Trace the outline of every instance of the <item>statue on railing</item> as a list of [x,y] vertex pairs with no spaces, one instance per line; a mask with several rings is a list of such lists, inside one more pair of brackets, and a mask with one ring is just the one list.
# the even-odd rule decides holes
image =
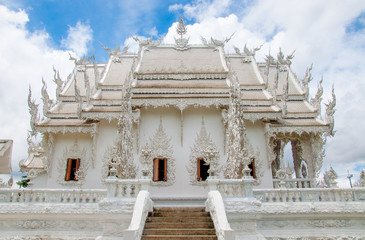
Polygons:
[[335,170],[330,165],[330,169],[324,173],[324,174],[323,178],[325,187],[329,188],[338,187],[336,179],[338,178],[338,176]]
[[204,159],[207,165],[208,163],[209,167],[209,171],[208,169],[209,176],[214,178],[217,174],[218,170],[218,168],[219,152],[218,151],[214,145],[209,145],[204,151]]
[[362,169],[360,173],[359,180],[353,185],[356,187],[365,187],[365,171]]

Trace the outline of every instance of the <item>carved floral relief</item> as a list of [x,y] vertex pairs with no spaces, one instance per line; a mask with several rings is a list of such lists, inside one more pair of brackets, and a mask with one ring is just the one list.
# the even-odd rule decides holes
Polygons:
[[[197,178],[197,159],[201,158],[205,158],[208,150],[213,153],[214,153],[213,159],[214,159],[216,165],[218,164],[219,160],[219,152],[216,146],[213,142],[210,136],[206,131],[204,119],[202,119],[201,127],[200,131],[195,140],[193,147],[191,147],[191,151],[189,161],[189,165],[187,166],[187,170],[190,176],[190,183],[193,185],[206,185],[206,181],[198,181]],[[219,173],[214,173],[217,174]]]
[[149,140],[141,150],[141,159],[144,155],[147,158],[141,162],[145,165],[144,168],[147,169],[147,175],[152,177],[153,173],[153,161],[157,158],[162,159],[166,159],[167,163],[167,181],[153,181],[151,185],[160,186],[168,186],[172,185],[175,181],[175,159],[173,156],[173,151],[171,143],[171,137],[167,135],[165,131],[163,126],[162,119],[160,119],[160,124],[153,137],[149,139]]
[[[90,165],[90,161],[87,157],[86,151],[85,147],[83,148],[80,147],[76,138],[74,142],[74,143],[71,147],[69,146],[65,146],[62,157],[61,156],[58,160],[57,171],[58,173],[57,182],[61,184],[62,185],[69,186],[73,186],[82,185],[85,179],[88,170]],[[75,159],[80,159],[80,165],[78,169],[75,174],[78,181],[65,181],[65,173],[67,165],[67,159],[70,159],[68,158]]]

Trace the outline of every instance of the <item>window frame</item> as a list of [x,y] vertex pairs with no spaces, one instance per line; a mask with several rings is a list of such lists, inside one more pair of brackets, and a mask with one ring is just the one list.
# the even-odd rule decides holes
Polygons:
[[[205,182],[206,180],[207,179],[203,180],[202,181],[202,176],[201,161],[204,161],[206,164],[206,160],[205,162],[204,158],[197,158],[197,181],[200,182]],[[209,177],[209,173],[207,171],[207,178]],[[209,170],[210,165],[207,166],[209,166],[208,169]]]
[[[153,161],[153,182],[167,182],[167,158],[154,158]],[[164,161],[163,165],[164,167],[164,173],[163,171],[164,177],[163,175],[163,180],[159,180],[160,178],[160,161]]]
[[250,174],[255,180],[256,178],[255,163],[255,158],[252,158],[252,160],[250,164],[248,166],[251,170]]
[[[76,177],[76,173],[79,169],[80,165],[80,158],[69,158],[67,159],[66,172],[65,177],[65,181],[78,181],[78,179]],[[76,164],[75,169],[73,174],[74,176],[73,180],[71,177],[72,163],[74,161],[75,161],[76,159]]]

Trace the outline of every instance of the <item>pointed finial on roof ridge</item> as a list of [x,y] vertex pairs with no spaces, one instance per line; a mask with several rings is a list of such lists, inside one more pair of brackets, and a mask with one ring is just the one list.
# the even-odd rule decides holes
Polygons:
[[184,36],[187,32],[187,29],[185,25],[184,21],[182,17],[182,13],[180,16],[180,19],[178,25],[176,29],[177,33],[179,34],[181,39],[183,38],[183,34]]
[[335,111],[336,101],[336,96],[334,90],[334,83],[332,86],[332,99],[326,104],[325,102],[326,110],[326,119],[325,117],[326,122],[329,126],[329,132],[328,132],[330,136],[334,136],[335,132],[333,129],[334,129],[334,114],[336,110]]
[[183,20],[182,15],[180,15],[180,19],[177,28],[176,26],[176,31],[179,36],[180,34],[180,38],[175,38],[175,49],[182,51],[186,50],[190,48],[188,42],[189,44],[189,36],[188,38],[184,38],[183,35],[185,35],[187,33],[187,29]]

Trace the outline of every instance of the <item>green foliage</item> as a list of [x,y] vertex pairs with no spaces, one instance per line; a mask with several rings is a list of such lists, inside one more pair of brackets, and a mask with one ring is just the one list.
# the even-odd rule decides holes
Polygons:
[[23,188],[21,187],[25,188],[27,187],[30,181],[27,176],[22,176],[22,180],[21,180],[15,183],[20,186],[19,187],[19,188]]

